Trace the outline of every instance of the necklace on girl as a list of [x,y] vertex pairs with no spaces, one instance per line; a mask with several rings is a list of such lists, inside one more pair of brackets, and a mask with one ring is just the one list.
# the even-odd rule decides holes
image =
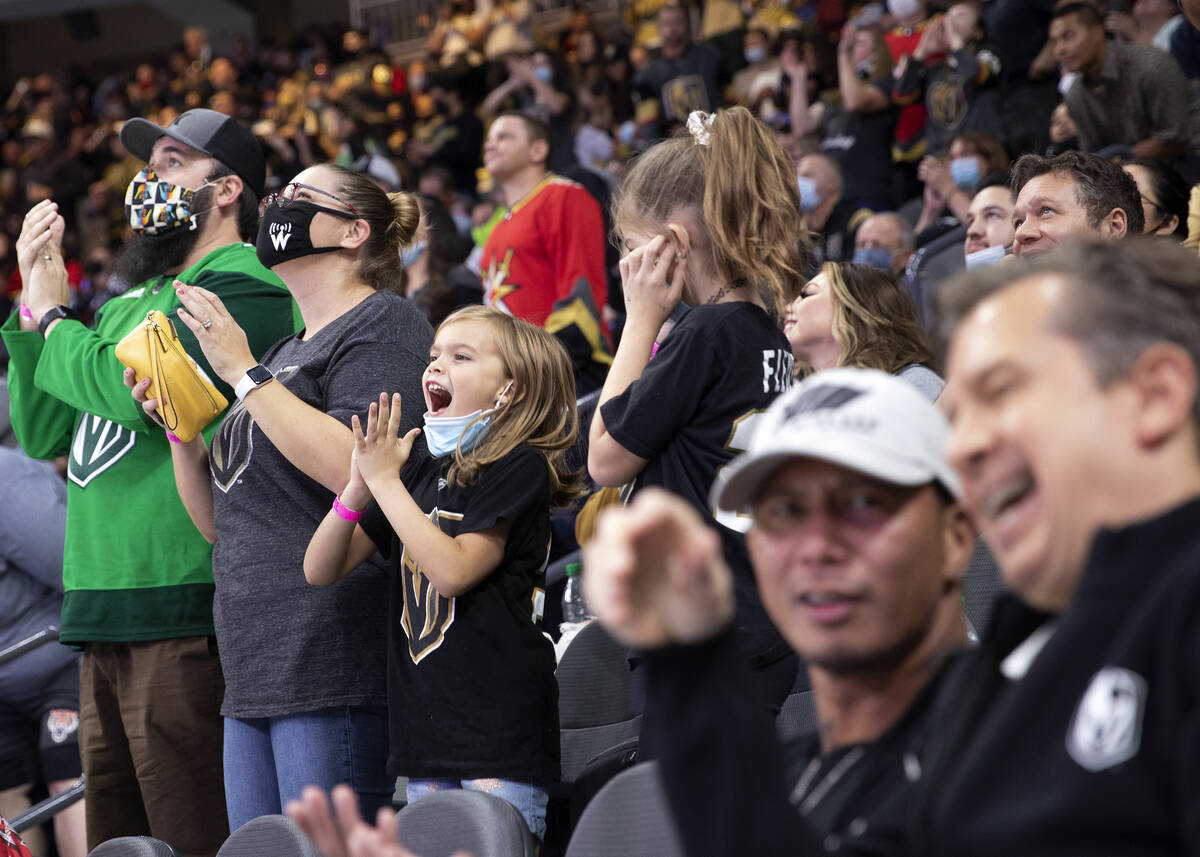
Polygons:
[[749,282],[744,278],[739,278],[732,281],[721,288],[706,300],[705,304],[714,304],[720,301],[728,292],[748,286]]

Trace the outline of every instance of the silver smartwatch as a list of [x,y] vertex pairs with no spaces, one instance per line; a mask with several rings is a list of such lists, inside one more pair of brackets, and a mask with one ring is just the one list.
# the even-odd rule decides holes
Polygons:
[[256,364],[247,370],[241,379],[236,384],[234,390],[237,399],[242,402],[246,395],[252,390],[274,379],[274,375],[265,367],[260,364]]

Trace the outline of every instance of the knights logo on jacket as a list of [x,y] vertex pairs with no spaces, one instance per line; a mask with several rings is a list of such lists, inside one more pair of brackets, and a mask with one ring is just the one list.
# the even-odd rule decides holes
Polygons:
[[1096,772],[1116,766],[1134,757],[1139,751],[1147,685],[1141,675],[1124,668],[1107,666],[1095,674],[1077,707],[1068,731],[1066,745],[1068,753],[1085,770]]

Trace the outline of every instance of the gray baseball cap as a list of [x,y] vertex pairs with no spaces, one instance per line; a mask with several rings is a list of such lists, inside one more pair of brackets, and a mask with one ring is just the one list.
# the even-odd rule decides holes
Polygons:
[[124,123],[120,132],[120,140],[126,150],[143,161],[149,161],[154,143],[163,136],[167,136],[216,159],[234,171],[258,197],[262,196],[265,184],[265,161],[261,147],[253,134],[231,117],[210,109],[196,108],[180,114],[169,126],[163,127],[142,118],[131,119]]

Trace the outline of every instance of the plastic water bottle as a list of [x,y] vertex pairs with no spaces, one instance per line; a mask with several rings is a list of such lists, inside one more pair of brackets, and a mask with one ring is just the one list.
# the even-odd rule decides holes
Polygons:
[[571,563],[566,566],[567,579],[564,590],[562,606],[562,616],[564,624],[579,624],[585,622],[591,617],[584,597],[580,575],[581,567],[580,563]]

